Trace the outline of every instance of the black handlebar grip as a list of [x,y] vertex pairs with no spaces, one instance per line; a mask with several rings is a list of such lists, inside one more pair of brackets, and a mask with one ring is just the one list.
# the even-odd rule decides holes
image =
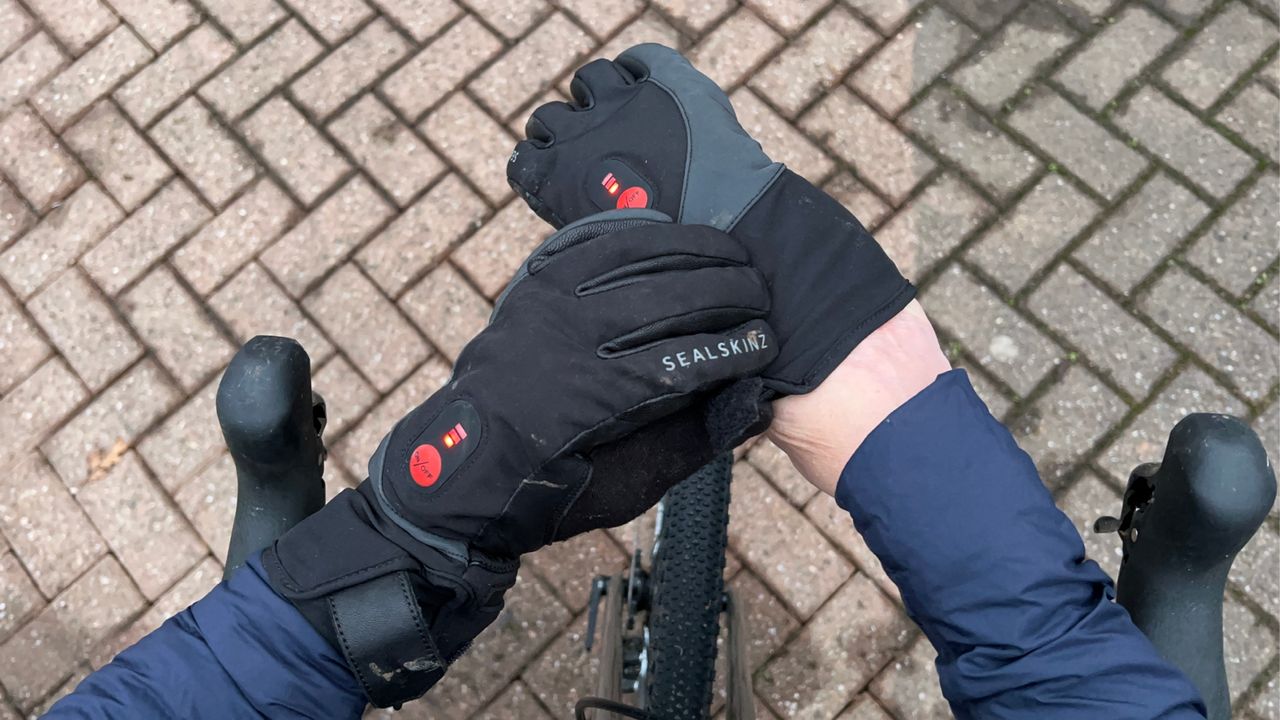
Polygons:
[[238,483],[237,504],[224,576],[228,576],[253,553],[270,545],[274,540],[324,504],[323,467],[325,452],[321,437],[324,423],[324,403],[311,390],[310,358],[300,344],[289,338],[257,335],[244,345],[231,361],[219,385],[215,403],[221,429],[236,468]]
[[1182,420],[1172,429],[1162,464],[1139,466],[1130,477],[1118,530],[1122,537],[1123,559],[1117,583],[1117,599],[1166,660],[1178,666],[1198,688],[1208,708],[1210,720],[1227,720],[1231,713],[1223,653],[1223,601],[1228,572],[1236,556],[1260,526],[1276,498],[1276,478],[1257,435],[1237,418],[1216,414],[1192,414]]

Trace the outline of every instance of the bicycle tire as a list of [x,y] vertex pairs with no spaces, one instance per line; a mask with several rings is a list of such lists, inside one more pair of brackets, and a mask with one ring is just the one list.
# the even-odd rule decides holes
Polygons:
[[725,453],[672,489],[664,499],[661,525],[657,535],[652,563],[651,598],[648,620],[648,681],[645,709],[662,720],[703,720],[708,717],[712,696],[724,586],[723,573],[728,535],[729,491],[733,455]]

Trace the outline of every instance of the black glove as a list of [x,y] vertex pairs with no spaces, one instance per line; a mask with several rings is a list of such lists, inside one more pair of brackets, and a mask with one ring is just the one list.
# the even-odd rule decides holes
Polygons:
[[712,395],[735,379],[755,375],[776,356],[776,341],[764,320],[770,302],[765,283],[739,242],[710,227],[675,225],[656,211],[639,210],[589,218],[563,228],[536,250],[496,304],[490,324],[460,353],[449,383],[390,430],[369,462],[370,477],[355,491],[347,491],[278,540],[262,557],[273,588],[291,601],[343,653],[374,704],[386,706],[419,696],[442,676],[447,666],[501,610],[504,591],[513,584],[520,555],[587,530],[621,524],[645,512],[666,490],[721,450],[761,427],[751,414],[760,385],[736,385]]
[[593,213],[615,207],[655,208],[684,223],[712,225],[742,241],[769,282],[774,305],[768,319],[781,341],[780,357],[765,371],[766,384],[780,393],[804,393],[814,388],[865,337],[904,307],[915,292],[865,229],[842,205],[768,157],[740,125],[723,91],[674,50],[652,43],[628,49],[614,61],[597,60],[578,70],[570,87],[576,103],[553,102],[536,109],[526,126],[527,140],[519,142],[508,163],[509,183],[540,216],[556,227]]

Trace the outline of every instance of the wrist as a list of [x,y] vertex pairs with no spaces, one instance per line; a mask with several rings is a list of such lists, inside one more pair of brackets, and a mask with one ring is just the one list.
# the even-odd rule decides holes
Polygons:
[[918,301],[912,301],[906,308],[871,334],[849,353],[822,383],[810,393],[782,398],[774,402],[774,420],[768,435],[789,457],[800,473],[823,492],[833,494],[843,468],[870,433],[894,411],[932,383],[937,376],[949,370],[950,365],[938,344],[936,336]]

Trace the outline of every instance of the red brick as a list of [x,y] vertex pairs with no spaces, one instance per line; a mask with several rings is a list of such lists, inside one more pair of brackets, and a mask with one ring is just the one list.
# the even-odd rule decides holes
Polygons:
[[522,200],[515,199],[490,219],[460,247],[451,256],[452,261],[466,273],[488,298],[493,299],[502,291],[519,266],[552,229],[534,214]]
[[369,275],[390,295],[397,296],[427,267],[436,263],[468,232],[478,226],[487,209],[482,200],[453,174],[440,182],[357,253],[356,259]]
[[4,641],[26,622],[44,603],[44,599],[14,554],[6,551],[0,558],[0,598],[4,598],[0,603],[0,642]]
[[561,0],[559,6],[573,15],[597,37],[602,39],[610,36],[622,25],[633,18],[643,7],[641,0],[618,0],[614,2],[597,2],[593,0]]
[[294,297],[301,297],[313,283],[319,279],[375,230],[392,211],[391,206],[382,199],[363,177],[356,175],[261,255],[262,263]]
[[129,452],[105,477],[85,484],[76,497],[146,597],[153,600],[158,597],[203,557],[207,550],[145,471],[135,452]]
[[749,568],[780,595],[800,618],[809,618],[853,572],[853,567],[783,498],[751,466],[740,462],[734,466],[734,491],[731,498],[729,536],[731,546]]
[[804,129],[822,139],[824,143],[858,171],[860,178],[882,192],[895,204],[901,202],[922,179],[935,167],[935,163],[904,134],[843,88],[839,88],[828,95],[803,117],[801,124]]
[[331,53],[290,86],[298,102],[319,117],[326,117],[348,99],[376,80],[388,68],[409,52],[410,45],[381,17],[366,27]]
[[425,135],[445,156],[461,169],[491,202],[497,204],[512,194],[505,180],[505,165],[516,142],[504,128],[481,110],[474,102],[464,95],[458,94],[432,113],[422,125]]
[[232,346],[215,328],[190,294],[178,284],[172,272],[166,266],[159,266],[120,298],[121,308],[144,342],[154,350],[157,358],[178,380],[188,392],[199,386],[234,354]]
[[510,40],[514,41],[522,37],[537,20],[545,16],[550,9],[543,0],[469,0],[468,6],[501,34]]
[[222,436],[213,429],[218,427],[215,406],[215,394],[218,383],[216,377],[194,394],[175,412],[138,444],[137,449],[164,488],[171,492],[192,478],[200,468],[224,448]]
[[523,680],[555,717],[571,717],[575,703],[583,696],[595,694],[595,680],[599,671],[599,652],[588,652],[583,646],[587,616],[583,612],[520,674]]
[[687,27],[695,35],[699,35],[714,22],[735,7],[733,0],[655,0],[654,4],[661,8],[678,23]]
[[24,38],[36,27],[36,21],[14,0],[0,0],[0,55],[6,54]]
[[471,16],[467,16],[446,31],[383,82],[381,86],[388,99],[411,120],[416,120],[419,115],[452,91],[457,84],[477,69],[502,48],[501,42]]
[[[463,11],[451,0],[375,0],[376,4],[382,9],[383,13],[403,28],[419,42],[434,34],[446,24]],[[476,3],[469,3],[474,7]]]
[[878,36],[858,20],[847,9],[837,6],[808,30],[751,80],[752,87],[766,95],[787,115],[793,117],[820,93],[839,81],[856,60],[879,40]]
[[205,295],[222,283],[251,257],[279,237],[299,216],[297,206],[272,180],[264,178],[243,194],[179,248],[173,255],[173,264],[196,292]]
[[0,258],[0,273],[21,298],[27,298],[49,279],[76,261],[83,252],[94,245],[105,232],[123,217],[123,213],[95,182],[87,182],[57,208],[47,214],[41,223],[10,247]]
[[522,38],[517,44],[491,65],[469,86],[479,100],[503,118],[508,118],[528,102],[552,86],[561,74],[570,70],[595,43],[563,14],[557,13]]
[[973,31],[940,8],[936,7],[927,11],[915,21],[907,25],[885,45],[853,75],[850,83],[874,104],[891,116],[896,115],[917,92],[921,90],[935,78],[957,57],[966,51],[977,38]]
[[218,560],[225,565],[236,506],[237,481],[235,467],[229,453],[222,453],[191,480],[183,485],[174,495],[174,500]]
[[74,670],[79,654],[76,640],[60,623],[49,607],[0,647],[0,680],[11,699],[22,709],[31,709],[46,695],[58,687]]
[[309,206],[344,177],[350,169],[348,162],[324,136],[289,101],[275,96],[241,123],[242,132],[268,165],[276,171],[302,201]]
[[486,299],[469,286],[457,271],[447,264],[436,268],[402,297],[399,304],[428,337],[451,361],[455,361],[464,346],[487,325],[492,309]]
[[206,100],[224,116],[230,119],[238,118],[298,72],[323,51],[323,47],[297,20],[290,20],[272,33],[270,37],[258,43],[200,88],[199,95]]
[[879,560],[867,545],[865,541],[855,528],[849,512],[839,507],[831,496],[820,492],[814,496],[804,508],[805,517],[826,537],[851,558],[859,571],[871,578],[884,593],[895,600],[899,600],[900,594],[897,587],[885,572]]
[[66,64],[67,59],[47,34],[41,32],[31,37],[12,54],[0,61],[0,112],[5,112],[21,104]]
[[773,160],[784,163],[793,171],[815,182],[819,181],[832,171],[834,164],[831,159],[793,126],[767,106],[759,97],[748,89],[742,88],[733,94],[731,101],[740,123],[750,136],[759,142],[767,155]]
[[372,9],[360,0],[309,0],[302,3],[294,3],[294,8],[308,23],[315,30],[331,44],[335,44],[339,41],[373,13]]
[[0,248],[5,247],[9,241],[19,236],[35,223],[36,218],[16,192],[5,183],[0,183]]
[[991,206],[968,185],[950,174],[943,174],[913,198],[905,208],[876,230],[876,239],[909,279],[915,279],[927,272],[956,248],[992,211]]
[[45,210],[76,188],[84,179],[83,171],[36,115],[24,107],[0,120],[0,168],[37,210]]
[[467,717],[501,690],[532,659],[536,652],[555,636],[568,622],[571,616],[534,574],[523,570],[514,588],[506,594],[507,606],[497,620],[479,636],[467,654],[454,664],[443,682],[426,697],[426,705],[434,710],[433,717]]
[[219,124],[211,112],[197,98],[189,98],[155,125],[150,135],[189,181],[216,207],[221,207],[255,176],[256,163],[235,137]]
[[99,462],[121,446],[128,446],[157,419],[180,401],[181,395],[165,378],[155,363],[147,358],[135,365],[118,380],[102,392],[83,410],[41,445],[41,449],[68,487],[76,489],[93,474]]
[[626,571],[630,557],[621,551],[604,530],[598,530],[555,543],[523,558],[522,564],[536,572],[552,587],[562,603],[575,613],[586,608],[591,589],[591,579],[599,575],[612,575]]
[[304,305],[353,362],[381,392],[388,392],[431,353],[429,348],[412,327],[366,277],[351,265],[344,265],[313,293],[304,300]]
[[243,45],[248,45],[278,21],[286,16],[285,10],[274,0],[202,0],[202,5]]
[[117,25],[119,21],[106,5],[98,0],[28,0],[28,5],[54,34],[74,53],[78,54]]
[[492,701],[481,713],[476,716],[477,720],[553,720],[538,703],[532,691],[522,682],[516,681],[507,687],[500,696]]
[[210,307],[224,320],[240,342],[244,343],[256,335],[274,335],[297,339],[308,352],[313,364],[323,362],[333,352],[333,347],[309,319],[304,316],[294,300],[275,284],[266,271],[255,262],[249,264],[209,299]]
[[888,665],[875,679],[870,686],[876,697],[900,715],[925,720],[951,720],[953,716],[948,703],[942,695],[935,665],[936,653],[926,638],[921,637],[913,644],[909,652]]
[[700,41],[688,56],[696,68],[708,76],[723,88],[728,89],[744,80],[747,74],[782,43],[783,39],[754,13],[746,8],[741,8]]
[[114,315],[96,287],[77,270],[73,269],[64,273],[30,301],[29,308],[35,318],[71,365],[93,390],[99,390],[143,353],[143,349]]
[[161,49],[168,45],[172,39],[199,21],[197,13],[186,0],[111,0],[113,7],[120,15],[152,48]]
[[222,63],[233,56],[236,48],[206,22],[167,50],[154,62],[135,75],[113,95],[128,114],[143,126],[147,125],[177,101],[185,93],[196,86]]
[[438,177],[446,168],[436,155],[376,97],[369,93],[329,124],[329,130],[354,158],[357,163],[377,181],[401,207],[406,206],[419,191]]
[[791,35],[816,15],[826,3],[821,0],[747,0],[747,4],[751,6],[758,13],[778,27],[786,34]]
[[82,263],[94,280],[109,294],[116,294],[146,271],[162,255],[182,241],[210,218],[211,213],[185,183],[174,180],[118,226],[83,257]]
[[866,576],[859,574],[843,586],[833,598],[757,676],[759,680],[758,692],[783,716],[793,717],[803,708],[807,715],[828,717],[834,715],[897,653],[906,647],[916,634],[915,627],[900,608],[881,592]]
[[98,104],[79,122],[63,133],[63,137],[92,173],[113,196],[124,209],[131,212],[172,175],[172,170],[159,155],[133,128],[121,113],[109,101]]
[[0,365],[0,393],[7,393],[10,387],[25,378],[50,354],[51,350],[34,323],[21,312],[18,305],[6,291],[0,290],[0,345],[5,351],[5,360]]
[[54,472],[37,457],[32,454],[16,464],[0,481],[0,526],[34,582],[44,594],[51,597],[66,587],[107,551],[103,540]]
[[50,608],[65,630],[75,639],[80,655],[85,654],[95,645],[110,635],[143,609],[145,600],[119,562],[108,554],[52,601]]
[[341,356],[335,356],[321,368],[312,357],[313,383],[314,390],[325,398],[327,419],[325,434],[326,441],[341,436],[351,425],[354,420],[362,416],[377,399],[377,393],[372,386],[359,375],[346,359]]

